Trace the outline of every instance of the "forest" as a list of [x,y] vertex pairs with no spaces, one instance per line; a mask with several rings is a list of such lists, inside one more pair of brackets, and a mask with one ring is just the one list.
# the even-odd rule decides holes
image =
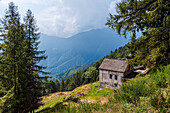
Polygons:
[[[17,7],[13,2],[9,3],[9,6],[0,22],[0,94],[0,112],[4,113],[8,112],[11,113],[32,112],[40,106],[41,96],[56,92],[71,91],[82,85],[98,81],[98,75],[99,71],[98,69],[104,58],[128,58],[129,63],[131,66],[142,65],[146,67],[150,67],[149,76],[144,78],[137,76],[136,81],[128,82],[119,89],[115,91],[114,95],[115,101],[119,101],[127,103],[133,103],[136,109],[144,109],[137,105],[141,102],[140,97],[147,97],[151,96],[150,102],[154,108],[161,112],[168,112],[169,105],[167,104],[170,100],[164,97],[164,91],[168,95],[167,90],[169,90],[169,75],[170,53],[170,4],[169,0],[124,0],[117,4],[117,14],[115,15],[110,14],[107,20],[106,26],[118,32],[118,34],[123,35],[126,39],[128,32],[132,33],[131,42],[124,46],[117,49],[92,65],[83,70],[77,72],[72,76],[67,78],[66,80],[62,79],[61,82],[56,79],[55,81],[51,81],[49,76],[42,77],[38,75],[43,74],[48,74],[51,72],[45,72],[46,66],[39,65],[39,62],[46,59],[45,51],[41,51],[38,49],[40,34],[39,29],[36,23],[36,20],[32,12],[28,9],[22,21]],[[136,36],[137,32],[142,32],[142,36],[137,39]]]

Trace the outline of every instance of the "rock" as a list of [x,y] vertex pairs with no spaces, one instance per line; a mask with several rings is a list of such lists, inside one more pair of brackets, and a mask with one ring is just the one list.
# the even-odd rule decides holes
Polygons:
[[73,97],[69,97],[68,100],[69,100]]
[[84,96],[84,93],[80,93],[80,96]]
[[64,93],[60,93],[57,95],[66,95]]
[[69,99],[79,98],[79,96],[84,96],[84,93],[79,93],[81,94],[74,95],[69,97],[68,99],[71,100]]
[[77,95],[75,98],[79,98]]

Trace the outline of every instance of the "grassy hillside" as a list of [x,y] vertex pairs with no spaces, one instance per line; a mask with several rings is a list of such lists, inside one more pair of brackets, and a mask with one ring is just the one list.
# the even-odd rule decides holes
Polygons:
[[99,84],[99,82],[95,82],[90,84],[83,85],[77,88],[70,92],[60,92],[51,94],[47,96],[41,97],[44,99],[40,102],[44,104],[35,112],[40,112],[40,111],[45,113],[49,112],[51,113],[55,112],[68,113],[92,113],[90,112],[98,113],[109,112],[107,113],[120,112],[132,113],[141,112],[163,112],[167,113],[170,112],[170,104],[169,106],[170,100],[169,96],[170,97],[169,93],[170,83],[169,85],[170,79],[170,65],[169,65],[164,68],[154,73],[149,74],[144,77],[138,76],[132,80],[127,82],[123,84],[121,88],[117,89],[106,89],[108,88],[100,89],[98,88]]
[[[43,96],[42,99],[41,103],[44,104],[44,105],[39,108],[36,112],[40,111],[44,111],[44,112],[48,111],[52,111],[56,109],[60,104],[64,105],[66,107],[65,105],[69,105],[69,104],[73,107],[74,105],[74,107],[80,104],[80,102],[85,103],[95,103],[99,102],[106,103],[108,100],[108,96],[111,95],[113,96],[114,90],[110,89],[100,89],[98,88],[99,84],[99,82],[95,82],[95,83],[83,85],[83,86],[78,87],[72,91],[64,92],[59,92],[50,94],[47,96]],[[77,98],[70,98],[74,96],[74,95],[78,95],[80,94],[82,93],[85,95],[81,96],[77,96]],[[62,109],[61,110],[62,112]]]
[[[109,96],[113,96],[115,90],[106,88],[104,89],[100,89],[98,88],[99,84],[99,82],[95,82],[95,83],[88,84],[78,87],[72,91],[64,92],[59,92],[50,94],[47,96],[43,96],[42,99],[41,103],[44,104],[43,106],[39,107],[39,109],[35,111],[37,112],[41,111],[45,112],[50,111],[55,111],[57,107],[61,106],[64,107],[74,107],[78,106],[83,103],[87,103],[91,104],[98,103],[104,103],[108,102],[108,100]],[[61,109],[57,109],[61,112],[63,111],[62,107]],[[76,95],[77,95],[77,97],[74,98],[72,97]],[[78,95],[83,94],[82,96],[78,96]],[[67,112],[66,110],[65,112]]]

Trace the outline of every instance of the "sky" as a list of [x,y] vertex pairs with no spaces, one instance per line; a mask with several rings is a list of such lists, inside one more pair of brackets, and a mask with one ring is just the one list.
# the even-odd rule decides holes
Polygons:
[[81,32],[87,31],[93,29],[97,29],[106,27],[105,24],[107,22],[107,18],[109,14],[109,13],[116,14],[116,3],[120,2],[122,0],[0,0],[0,18],[2,18],[4,14],[5,9],[9,8],[8,7],[8,3],[12,1],[13,1],[18,8],[22,19],[28,9],[30,9],[33,13],[37,21],[37,23],[40,29],[40,32],[51,36],[54,36],[66,38],[74,35]]

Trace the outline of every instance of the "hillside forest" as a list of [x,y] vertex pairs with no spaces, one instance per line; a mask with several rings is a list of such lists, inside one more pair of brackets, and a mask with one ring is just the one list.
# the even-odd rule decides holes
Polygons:
[[[78,106],[66,106],[61,103],[71,101],[65,96],[60,103],[55,104],[53,108],[49,108],[41,109],[40,112],[55,112],[56,108],[60,112],[127,112],[161,112],[168,113],[170,100],[169,97],[170,65],[170,4],[169,0],[123,0],[119,3],[117,3],[117,14],[115,15],[110,14],[107,20],[106,26],[116,31],[126,39],[130,31],[132,33],[131,42],[120,48],[110,52],[111,53],[85,69],[78,71],[72,76],[69,77],[60,81],[58,79],[51,81],[49,76],[40,77],[39,74],[48,74],[51,72],[45,72],[46,66],[40,65],[39,62],[46,59],[45,51],[41,51],[38,49],[40,41],[38,41],[40,37],[39,29],[36,23],[36,20],[30,9],[27,11],[22,22],[17,7],[13,2],[9,3],[9,6],[0,22],[0,66],[0,112],[5,113],[14,113],[16,112],[21,113],[34,112],[42,106],[42,96],[45,96],[55,92],[71,91],[78,87],[90,83],[92,92],[96,95],[98,92],[93,83],[99,80],[99,69],[98,69],[104,58],[127,58],[131,67],[138,65],[142,65],[150,68],[148,74],[143,77],[142,74],[138,74],[134,80],[124,83],[121,88],[112,90],[110,89],[104,89],[99,92],[102,96],[112,96],[106,104],[97,103],[93,104],[85,103]],[[142,32],[142,36],[137,39],[136,36],[137,32]],[[95,94],[92,90],[95,89]],[[72,101],[77,102],[78,100],[74,100]],[[108,92],[110,93],[103,93]]]

